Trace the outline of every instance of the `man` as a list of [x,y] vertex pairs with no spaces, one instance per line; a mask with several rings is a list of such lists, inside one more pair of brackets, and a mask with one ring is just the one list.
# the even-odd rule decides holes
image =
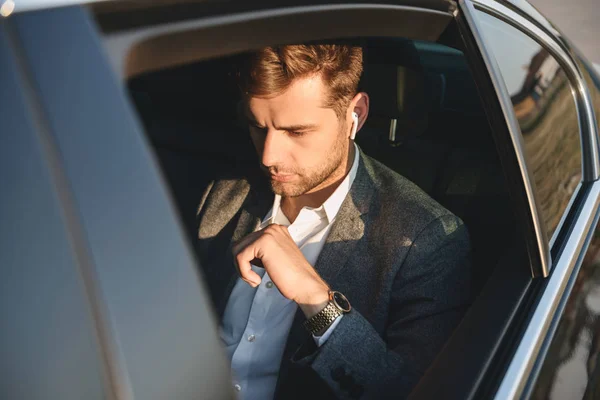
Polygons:
[[463,223],[407,180],[361,152],[352,139],[365,122],[369,111],[369,95],[356,91],[362,72],[362,49],[347,43],[268,47],[248,56],[239,73],[245,117],[249,124],[251,137],[270,186],[251,179],[214,181],[206,191],[198,210],[200,258],[222,325],[221,333],[232,367],[235,388],[242,399],[297,398],[404,398],[422,375],[462,316],[469,298],[469,239]]

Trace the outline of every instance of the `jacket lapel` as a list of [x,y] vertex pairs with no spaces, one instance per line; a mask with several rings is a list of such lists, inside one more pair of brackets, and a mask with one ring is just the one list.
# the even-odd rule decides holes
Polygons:
[[374,189],[373,182],[367,171],[364,158],[361,152],[357,174],[349,192],[343,202],[333,224],[332,228],[327,237],[323,248],[315,264],[315,268],[320,275],[329,285],[334,286],[336,277],[347,264],[358,242],[363,238],[369,209]]
[[[323,279],[334,289],[336,278],[348,262],[356,248],[359,241],[364,237],[365,227],[368,222],[367,216],[371,203],[374,187],[372,179],[365,164],[365,159],[361,151],[357,174],[349,192],[344,200],[316,263],[315,268]],[[279,391],[281,379],[286,379],[290,368],[291,357],[306,340],[313,340],[302,325],[305,318],[302,311],[298,308],[286,344],[280,367],[280,372],[277,387]]]
[[239,218],[229,241],[224,258],[224,264],[221,273],[226,276],[227,282],[219,301],[217,311],[220,321],[222,318],[226,307],[227,301],[232,291],[238,276],[235,266],[232,250],[233,244],[254,231],[258,228],[263,218],[266,214],[273,203],[272,195],[256,190],[251,189],[239,212]]

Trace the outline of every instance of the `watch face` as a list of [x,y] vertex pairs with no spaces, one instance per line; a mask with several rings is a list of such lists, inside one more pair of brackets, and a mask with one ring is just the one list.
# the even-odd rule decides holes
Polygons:
[[351,309],[350,303],[342,293],[335,291],[333,293],[333,299],[335,303],[340,310],[344,312],[349,312]]

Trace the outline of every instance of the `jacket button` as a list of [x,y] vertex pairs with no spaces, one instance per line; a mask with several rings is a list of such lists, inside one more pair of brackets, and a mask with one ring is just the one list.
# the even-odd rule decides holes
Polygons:
[[349,393],[352,398],[357,399],[361,397],[364,391],[364,388],[360,385],[355,385],[350,389]]
[[353,377],[349,375],[346,375],[340,379],[340,387],[345,390],[348,391],[353,387],[355,382]]
[[345,376],[345,372],[344,368],[340,366],[341,367],[336,367],[336,368],[332,370],[331,376],[335,381],[339,381],[341,379]]

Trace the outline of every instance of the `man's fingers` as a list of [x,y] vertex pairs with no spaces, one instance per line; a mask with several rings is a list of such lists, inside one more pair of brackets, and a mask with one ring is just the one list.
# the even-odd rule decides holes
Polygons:
[[259,237],[261,231],[257,231],[250,234],[244,237],[236,242],[232,244],[232,250],[235,256],[238,252],[242,250]]
[[257,273],[252,270],[251,266],[251,262],[255,259],[253,245],[247,247],[236,255],[235,257],[238,267],[239,272],[242,279],[254,287],[259,285],[261,281],[261,277]]
[[258,258],[254,258],[254,259],[250,261],[250,265],[251,264],[264,269],[264,265],[260,259]]

